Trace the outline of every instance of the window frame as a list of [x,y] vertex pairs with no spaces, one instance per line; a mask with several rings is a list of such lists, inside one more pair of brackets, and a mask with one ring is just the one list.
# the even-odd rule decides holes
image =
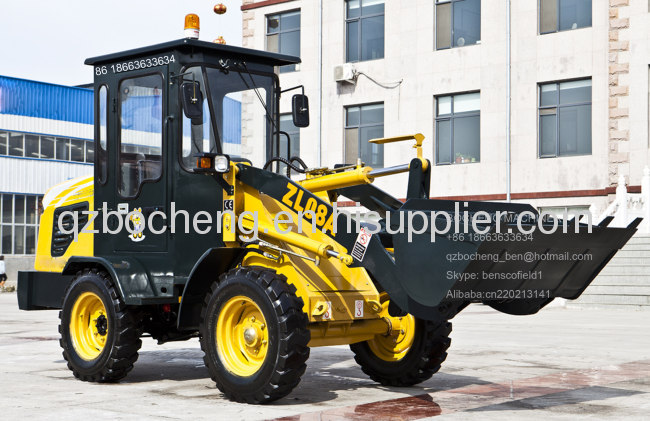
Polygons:
[[[85,142],[85,144],[94,142],[94,140],[77,137],[64,136],[15,130],[10,130],[0,129],[0,135],[6,134],[7,144],[7,148],[6,153],[0,153],[0,157],[5,157],[19,159],[64,162],[75,164],[80,164],[93,165],[93,161],[88,161],[84,152],[84,161],[73,161],[70,159],[65,160],[56,158],[56,139],[63,139],[68,140],[68,150],[70,153],[71,143],[72,140],[79,140]],[[39,139],[39,155],[43,156],[43,150],[42,145],[44,137],[52,139],[53,151],[54,156],[49,158],[24,156],[26,146],[25,141],[25,136],[37,136]],[[9,142],[10,134],[21,134],[23,137],[23,156],[11,155],[9,153]]]
[[[591,77],[587,78],[578,78],[555,81],[541,82],[537,84],[537,131],[538,147],[537,154],[539,159],[558,158],[562,158],[578,156],[586,156],[593,155],[593,131],[591,140],[592,151],[588,154],[560,154],[560,130],[559,117],[561,108],[589,105],[593,107],[593,81]],[[567,82],[586,81],[591,81],[592,96],[592,100],[588,102],[579,102],[567,104],[560,104],[560,85]],[[556,109],[556,117],[555,132],[556,138],[554,155],[542,155],[542,138],[541,115],[540,110],[545,109],[552,109]],[[541,106],[541,92],[542,86],[556,85],[556,103],[552,105]],[[590,125],[593,124],[593,108],[592,109]]]
[[[4,211],[4,197],[11,197],[11,217],[9,222],[4,222],[0,219],[0,254],[18,256],[32,256],[36,255],[37,251],[40,219],[41,215],[39,211],[42,203],[43,195],[32,194],[12,193],[4,192],[0,194],[0,216]],[[16,217],[16,196],[22,196],[24,203],[23,209],[25,216],[23,222],[17,222]],[[23,253],[16,254],[16,227],[23,227],[22,237],[23,245]],[[27,253],[27,236],[28,228],[34,228],[34,253]],[[33,223],[28,222],[28,207],[27,209],[28,198],[34,198],[36,206],[34,214],[35,218]],[[9,252],[3,251],[5,245],[2,236],[2,231],[5,227],[9,227],[10,239]]]
[[537,0],[537,5],[538,17],[537,21],[538,29],[538,35],[543,35],[569,31],[593,27],[593,0],[591,0],[591,17],[592,21],[591,25],[587,26],[580,27],[568,29],[560,29],[560,2],[564,0],[556,0],[556,22],[555,31],[550,31],[542,32],[541,28],[542,18],[542,9],[541,5],[543,0]]
[[[480,101],[481,90],[476,90],[470,91],[434,95],[435,105],[434,132],[435,141],[434,147],[435,166],[454,165],[459,165],[455,162],[454,143],[454,125],[453,123],[455,118],[470,117],[479,117],[479,157],[475,162],[461,163],[459,164],[477,164],[481,162],[480,155],[481,144],[480,121],[481,114]],[[438,147],[439,141],[437,133],[437,128],[440,121],[450,121],[450,157],[452,158],[450,162],[440,162],[438,154],[439,149]],[[457,113],[454,112],[454,98],[457,96],[479,93],[479,109],[476,111],[469,111]],[[450,113],[440,117],[439,112],[439,98],[451,97],[451,109]]]
[[[25,142],[24,140],[25,136],[25,132],[17,131],[8,131],[7,142],[7,156],[15,158],[25,158]],[[11,154],[11,148],[12,150],[11,141],[12,134],[19,134],[21,137],[21,146],[20,148],[22,152],[22,155],[15,155]]]
[[[434,29],[433,33],[434,37],[434,51],[439,51],[448,50],[456,48],[461,48],[473,46],[481,44],[482,38],[482,24],[479,28],[479,38],[476,42],[472,44],[468,44],[461,46],[454,46],[454,6],[453,8],[454,3],[465,0],[435,0],[434,5],[434,17],[433,21],[434,25]],[[438,5],[442,4],[450,4],[451,9],[450,12],[450,45],[447,47],[437,48],[437,23]],[[481,9],[479,13],[479,23],[482,16],[482,0],[479,3]]]
[[[385,129],[385,102],[379,101],[380,102],[375,102],[359,104],[351,104],[344,107],[344,115],[343,140],[344,138],[343,147],[343,160],[345,164],[356,164],[356,159],[362,159],[361,154],[361,135],[360,137],[361,128],[376,127],[380,126],[380,123],[366,124],[361,124],[361,108],[369,106],[380,105],[382,106],[382,121],[381,125],[382,129]],[[345,141],[346,138],[345,133],[348,129],[356,129],[358,130],[357,145],[358,156],[356,157],[354,162],[348,162],[345,151],[347,149]],[[359,125],[348,125],[348,110],[352,108],[359,108]],[[373,166],[373,168],[385,168],[385,156],[382,155],[382,161],[381,166]],[[379,145],[383,149],[384,145]],[[365,163],[370,167],[370,163]]]
[[9,147],[8,143],[9,135],[9,131],[5,130],[0,130],[0,138],[4,138],[4,150],[0,149],[0,156],[8,156],[8,147]]
[[[107,84],[101,84],[97,89],[96,96],[96,100],[94,118],[98,123],[95,127],[95,137],[94,141],[95,145],[93,163],[95,171],[95,178],[100,185],[105,185],[108,179],[108,173],[109,157],[108,153],[109,149],[108,133],[109,129],[109,119],[110,89]],[[106,96],[105,112],[106,114],[105,128],[106,138],[106,149],[104,150],[101,146],[101,125],[100,114],[101,106],[99,102],[101,97],[100,92],[102,88],[105,88]],[[104,167],[98,165],[100,157],[103,153],[104,157]],[[103,174],[102,169],[105,169],[105,174]]]
[[[301,133],[300,130],[302,129],[299,127],[293,126],[296,127],[296,131],[290,131],[292,132],[285,131],[289,136],[290,137],[291,145],[290,150],[292,149],[294,144],[296,144],[295,139],[292,138],[292,134],[298,134],[299,137]],[[292,113],[280,113],[278,118],[279,122],[278,126],[278,130],[281,131],[282,119],[283,117],[292,116]],[[299,138],[297,143],[298,147],[298,157],[300,153],[300,138]],[[282,156],[282,152],[281,150],[277,152],[279,152],[279,156]],[[290,122],[293,124],[293,121]]]
[[[268,134],[269,128],[265,126],[265,137],[270,136],[268,144],[264,138],[265,160],[272,158],[272,151],[279,142],[279,136],[274,134],[273,127],[279,127],[280,91],[280,80],[278,74],[248,69],[250,75],[266,76],[271,77],[273,81],[273,90],[270,94],[275,100],[273,103],[273,107],[269,112],[273,118],[272,125],[265,116],[264,120],[266,125],[271,125],[270,134]],[[206,93],[209,99],[210,119],[211,128],[215,134],[216,138],[217,153],[223,154],[224,142],[218,129],[217,121],[217,117],[213,107],[211,87],[207,72],[208,69],[222,70],[220,66],[213,64],[197,62],[193,62],[183,66],[180,73],[184,73],[193,67],[200,67],[205,82],[205,87]],[[183,136],[182,117],[181,122],[178,126],[179,139],[181,139],[177,146],[177,159],[182,169],[191,174],[196,174],[193,168],[187,168],[183,162],[182,137]],[[183,113],[182,104],[180,104],[179,113]],[[179,85],[179,96],[180,94],[180,83]],[[269,108],[268,102],[266,107]]]
[[[302,12],[300,7],[295,9],[287,10],[279,12],[274,13],[270,13],[265,16],[265,51],[268,51],[268,39],[269,35],[278,35],[278,47],[282,46],[280,40],[282,34],[294,32],[299,32],[299,50],[303,49],[302,48]],[[273,33],[269,33],[269,27],[268,23],[271,16],[280,16],[286,14],[293,13],[298,11],[300,18],[300,24],[297,29],[285,30],[278,29],[278,32]],[[298,64],[279,66],[280,73],[288,73],[300,71]],[[279,50],[278,54],[287,54],[280,51]],[[282,71],[283,68],[287,68],[287,70]],[[301,55],[301,51],[299,51],[299,56]],[[288,69],[290,66],[293,69]]]
[[121,78],[117,84],[118,88],[118,92],[121,92],[121,86],[124,81],[134,79],[139,79],[154,75],[159,75],[161,79],[161,129],[160,133],[161,143],[161,170],[158,178],[141,180],[134,196],[123,196],[119,187],[122,181],[121,176],[122,135],[122,107],[121,94],[117,99],[118,106],[117,109],[117,121],[119,129],[117,135],[116,158],[115,163],[117,171],[116,172],[117,182],[115,186],[117,194],[120,198],[131,200],[138,198],[142,191],[143,186],[148,183],[156,183],[160,181],[165,173],[166,165],[165,140],[165,117],[167,109],[166,105],[168,90],[166,87],[166,79],[162,71],[154,71]]
[[[385,8],[383,13],[377,13],[366,15],[362,15],[363,7],[363,0],[359,0],[359,16],[354,18],[348,18],[347,6],[348,0],[344,0],[344,7],[345,11],[344,30],[345,56],[345,63],[358,63],[367,61],[380,60],[385,58],[386,34],[385,27],[383,36],[384,52],[383,56],[380,58],[364,60],[362,58],[362,19],[371,18],[380,16],[384,16],[384,26],[386,13]],[[359,22],[359,27],[357,39],[357,43],[358,59],[354,61],[349,60],[348,41],[348,23],[355,21]],[[384,8],[387,2],[383,0]],[[369,106],[373,104],[365,104]]]

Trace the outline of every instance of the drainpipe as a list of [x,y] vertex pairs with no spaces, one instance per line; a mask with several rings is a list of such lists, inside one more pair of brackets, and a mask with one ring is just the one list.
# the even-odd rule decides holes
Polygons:
[[319,101],[318,135],[317,146],[318,144],[317,157],[318,167],[322,167],[322,121],[323,113],[322,109],[323,105],[323,68],[322,70],[323,62],[323,40],[322,36],[323,32],[323,0],[319,0],[318,15],[319,20],[318,39],[318,55],[319,59],[318,68],[318,75],[319,83],[318,87]]
[[506,93],[507,99],[506,112],[507,116],[506,125],[506,174],[507,202],[511,202],[511,0],[506,0],[506,16],[507,20],[506,24],[507,40],[506,50],[507,54],[507,69],[506,76],[507,80]]

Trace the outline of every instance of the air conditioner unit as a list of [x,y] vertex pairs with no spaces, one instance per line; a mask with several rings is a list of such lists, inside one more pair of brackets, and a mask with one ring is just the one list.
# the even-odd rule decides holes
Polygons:
[[338,65],[334,67],[334,80],[337,82],[355,83],[355,77],[356,71],[352,63],[346,63],[344,64]]

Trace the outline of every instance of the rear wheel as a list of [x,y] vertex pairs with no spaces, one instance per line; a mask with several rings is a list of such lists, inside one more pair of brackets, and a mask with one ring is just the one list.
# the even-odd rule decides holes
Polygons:
[[75,377],[85,381],[103,382],[116,381],[126,376],[137,359],[141,343],[134,318],[129,310],[122,302],[107,273],[88,269],[77,273],[66,294],[59,316],[61,321],[59,331],[61,335],[60,344],[63,350],[63,356]]
[[[401,331],[396,335],[377,335],[371,340],[349,345],[355,356],[355,360],[360,366],[363,372],[373,380],[387,386],[411,386],[422,382],[428,379],[440,369],[442,363],[446,358],[451,341],[449,337],[452,327],[448,321],[435,322],[418,319],[408,314],[401,316],[400,325]],[[382,304],[386,316],[393,317],[388,315],[389,302],[384,300]]]
[[201,346],[205,354],[204,361],[219,390],[229,399],[240,402],[255,403],[267,403],[285,396],[296,386],[305,370],[309,352],[308,344],[310,337],[307,327],[308,319],[302,310],[303,302],[295,293],[295,287],[286,283],[286,278],[270,270],[254,268],[237,268],[224,275],[213,286],[206,298],[202,313],[201,331]]

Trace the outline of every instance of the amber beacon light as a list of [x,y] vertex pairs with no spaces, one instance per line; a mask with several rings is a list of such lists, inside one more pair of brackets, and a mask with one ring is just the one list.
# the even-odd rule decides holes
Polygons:
[[199,16],[195,14],[187,14],[185,17],[184,33],[186,38],[198,39],[199,37],[200,25],[199,20]]

